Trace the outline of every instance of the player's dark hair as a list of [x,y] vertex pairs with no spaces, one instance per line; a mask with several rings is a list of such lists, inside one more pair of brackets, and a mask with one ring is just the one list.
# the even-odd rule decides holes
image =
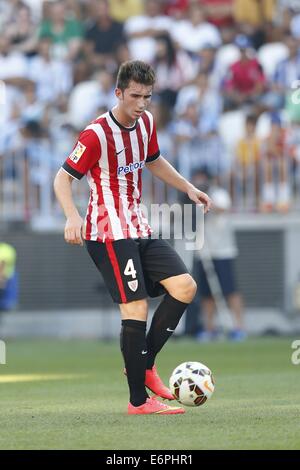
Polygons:
[[155,82],[155,73],[150,65],[142,61],[138,60],[124,62],[122,65],[121,64],[117,77],[117,82],[116,86],[123,91],[129,86],[130,80],[140,84],[148,86],[153,86]]

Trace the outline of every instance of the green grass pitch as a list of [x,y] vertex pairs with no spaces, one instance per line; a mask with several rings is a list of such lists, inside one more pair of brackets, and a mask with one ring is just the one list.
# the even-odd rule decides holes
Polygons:
[[122,373],[123,366],[118,342],[33,340],[31,341],[7,341],[7,365],[0,365],[0,416],[1,422],[0,449],[136,449],[162,450],[211,449],[300,449],[299,421],[300,417],[300,365],[296,366],[291,363],[291,339],[252,339],[240,344],[222,342],[213,344],[201,345],[189,340],[170,340],[158,358],[158,370],[166,383],[173,368],[183,361],[201,361],[212,369],[216,382],[216,389],[212,399],[199,408],[186,408],[186,414],[177,416],[126,416],[128,398],[126,380]]

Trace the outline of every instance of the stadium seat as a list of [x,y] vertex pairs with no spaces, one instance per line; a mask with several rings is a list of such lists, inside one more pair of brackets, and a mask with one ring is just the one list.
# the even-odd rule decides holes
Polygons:
[[271,79],[275,72],[277,66],[280,62],[288,57],[288,50],[287,46],[279,42],[275,42],[277,43],[272,43],[266,44],[261,47],[258,52],[258,59],[263,68],[267,78]]

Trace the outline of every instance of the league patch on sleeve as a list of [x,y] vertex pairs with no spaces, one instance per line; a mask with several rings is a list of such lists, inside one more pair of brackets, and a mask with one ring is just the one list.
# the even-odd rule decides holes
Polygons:
[[75,148],[71,154],[69,158],[75,163],[77,163],[78,162],[85,151],[87,147],[80,142],[78,142]]

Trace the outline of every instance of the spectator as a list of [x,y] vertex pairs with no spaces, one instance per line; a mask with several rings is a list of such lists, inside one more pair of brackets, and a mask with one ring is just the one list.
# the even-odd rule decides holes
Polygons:
[[[298,41],[300,38],[300,14],[299,12],[296,16],[295,14],[292,16],[290,26],[290,30],[294,38],[296,38]],[[294,11],[292,12],[294,13]]]
[[100,67],[94,74],[91,80],[77,84],[72,91],[69,102],[68,116],[68,123],[77,128],[83,127],[96,116],[101,113],[98,111],[103,108],[106,110],[112,108],[116,103],[116,99],[114,91],[114,78],[111,73],[107,71],[104,67]]
[[[257,117],[252,114],[246,117],[245,128],[245,137],[240,140],[237,145],[236,154],[237,160],[234,164],[233,169],[233,176],[236,183],[238,183],[239,194],[235,194],[237,200],[243,203],[243,205],[251,199],[252,206],[259,210],[259,173],[260,153],[261,141],[256,136]],[[236,189],[236,184],[233,190],[234,192]]]
[[[30,146],[36,158],[39,151],[45,154],[45,140],[51,149],[55,170],[61,159],[68,142],[75,140],[74,134],[94,116],[115,105],[113,74],[119,64],[132,58],[150,59],[157,72],[157,106],[164,116],[166,106],[169,113],[174,109],[173,122],[162,124],[161,131],[166,149],[174,142],[181,173],[187,175],[197,169],[211,172],[229,188],[231,161],[235,163],[235,180],[231,179],[235,209],[242,194],[244,203],[243,210],[256,208],[260,197],[260,208],[271,210],[290,206],[289,189],[282,189],[292,176],[296,204],[299,191],[299,144],[300,102],[299,93],[300,69],[297,26],[300,4],[298,0],[167,0],[0,0],[0,152],[3,160],[12,161],[11,154],[23,156]],[[257,156],[260,142],[255,135],[255,122],[250,122],[254,113],[280,111],[289,124],[276,133],[283,135],[282,151],[285,157],[270,157],[271,140],[264,139],[260,162]],[[251,45],[256,47],[268,38],[284,41],[289,50],[289,57],[279,54],[283,44],[272,44],[256,54],[261,58],[262,70]],[[251,154],[259,167],[259,190],[253,186]],[[241,141],[245,112],[251,115],[246,135]],[[22,187],[21,172],[16,176],[15,187]],[[262,118],[258,125],[259,134],[268,123]],[[81,45],[83,28],[87,32],[83,48]],[[234,43],[237,31],[245,33]],[[232,2],[234,11],[234,22],[229,10]],[[275,26],[271,32],[268,28],[273,20]],[[247,196],[252,187],[253,201]],[[273,6],[277,2],[277,11],[273,16]],[[234,111],[222,115],[225,101],[225,111]],[[262,175],[266,181],[262,189]],[[277,192],[272,200],[271,191]],[[273,176],[268,179],[271,167]],[[43,129],[46,125],[48,129],[46,135]],[[290,174],[286,166],[292,166]],[[268,206],[269,199],[274,201]]]
[[214,211],[207,216],[205,227],[205,244],[201,251],[196,251],[195,254],[193,271],[197,277],[201,301],[201,310],[204,316],[204,329],[198,334],[197,339],[200,341],[209,341],[218,339],[219,333],[215,320],[216,309],[222,308],[221,300],[225,299],[232,315],[233,327],[229,335],[229,339],[236,341],[241,341],[245,339],[246,335],[244,327],[242,298],[238,290],[235,278],[235,272],[234,262],[238,254],[237,246],[232,226],[231,227],[229,211],[231,206],[231,202],[229,194],[223,188],[211,188],[210,195],[214,205]]
[[[1,10],[1,4],[2,2],[7,4],[8,10],[10,13],[9,23],[11,19],[15,20],[18,10],[24,6],[30,8],[30,15],[33,22],[36,25],[41,21],[42,15],[43,4],[50,1],[44,0],[0,0],[0,12]],[[1,28],[1,23],[0,26]]]
[[290,35],[286,35],[285,40],[285,44],[287,45],[289,52],[288,58],[280,62],[277,67],[275,73],[272,87],[275,99],[278,104],[278,108],[284,108],[285,99],[293,86],[300,78],[300,58],[298,41]]
[[287,131],[286,140],[287,153],[290,157],[291,161],[291,176],[290,187],[293,194],[293,198],[295,201],[297,194],[298,189],[299,191],[300,171],[300,120],[299,122],[295,122],[291,124]]
[[9,23],[5,29],[5,33],[10,39],[12,45],[14,49],[24,53],[29,56],[34,55],[37,44],[36,26],[33,22],[31,15],[31,11],[29,7],[25,5],[21,5],[16,14],[15,18]]
[[170,110],[162,100],[158,97],[154,97],[151,102],[149,109],[153,116],[156,124],[157,133],[160,144],[160,149],[163,156],[169,161],[173,164],[172,162],[174,159],[174,143],[171,132],[170,128],[171,114]]
[[87,55],[88,60],[94,67],[105,66],[116,68],[114,56],[115,50],[124,42],[123,25],[112,18],[110,13],[108,0],[94,0],[92,4],[92,13],[95,20],[92,25],[89,26],[85,34],[85,52]]
[[223,145],[213,121],[209,122],[205,113],[201,115],[201,108],[196,100],[187,101],[186,107],[180,118],[173,126],[173,130],[175,137],[178,163],[177,164],[180,174],[190,177],[197,170],[211,173],[214,177],[218,178],[226,169],[227,163],[224,159],[224,150]]
[[[3,134],[10,130],[9,129],[14,103],[20,100],[21,94],[20,88],[29,82],[27,77],[28,71],[28,62],[24,55],[19,52],[12,50],[11,42],[8,36],[3,33],[0,37],[0,73],[1,89],[0,104],[1,108],[0,117],[0,126],[1,130],[0,135],[0,145],[1,147],[4,138]],[[3,98],[5,94],[5,100]]]
[[40,38],[47,37],[51,37],[53,41],[53,49],[52,54],[56,59],[75,60],[79,53],[82,45],[83,29],[82,24],[76,19],[67,15],[66,6],[64,0],[57,0],[50,4],[50,18],[43,20],[40,27],[39,36]]
[[175,20],[179,20],[184,19],[185,16],[189,6],[189,0],[166,0],[164,6],[164,13],[169,16],[173,17]]
[[130,53],[129,48],[127,43],[126,42],[118,46],[115,52],[115,58],[117,66],[117,70],[122,63],[127,61],[130,60]]
[[195,166],[197,167],[199,162],[198,160],[199,146],[200,141],[199,136],[198,122],[199,122],[198,107],[197,102],[191,101],[186,104],[185,108],[181,113],[179,119],[172,124],[172,131],[175,138],[177,162],[177,168],[180,174],[186,178],[191,178],[192,172]]
[[14,22],[18,12],[20,8],[21,8],[27,5],[21,0],[0,0],[0,32],[2,33],[8,25],[9,25]]
[[209,79],[209,75],[205,72],[199,72],[193,84],[188,85],[182,88],[178,94],[175,110],[178,115],[184,114],[188,105],[191,103],[195,103],[197,105],[199,130],[202,137],[212,129],[216,129],[218,125],[218,121],[222,110],[222,101],[218,92],[210,86]]
[[45,220],[49,214],[51,192],[48,183],[51,178],[51,173],[53,153],[48,136],[48,130],[41,126],[44,125],[36,120],[29,121],[29,116],[25,116],[22,127],[20,128],[19,132],[23,145],[23,155],[26,157],[24,161],[24,167],[22,176],[24,179],[24,217],[26,222],[34,220],[35,215],[39,214]]
[[141,15],[143,12],[143,0],[109,0],[110,12],[111,16],[114,20],[118,22],[123,23],[131,17]]
[[153,63],[156,73],[156,90],[169,107],[173,107],[175,103],[178,90],[188,82],[190,82],[195,76],[195,68],[190,58],[184,51],[176,50],[168,34],[164,34],[156,36],[156,53]]
[[[170,109],[157,95],[152,99],[149,110],[152,114],[156,124],[157,134],[160,145],[161,154],[175,167],[175,148],[173,137],[170,128]],[[143,181],[148,183],[147,188],[151,190],[152,194],[144,194],[150,203],[156,203],[160,204],[170,200],[176,201],[177,197],[177,193],[176,189],[170,187],[158,179],[152,176],[151,172],[145,172],[143,175]]]
[[4,80],[7,85],[16,86],[21,86],[27,79],[27,75],[28,63],[24,55],[19,52],[13,50],[10,38],[4,34],[0,36],[0,80]]
[[16,252],[14,248],[10,245],[6,243],[0,241],[0,311],[5,311],[10,310],[16,307],[18,300],[18,282],[16,268]]
[[268,31],[275,15],[275,9],[277,0],[234,0],[234,17],[239,26],[241,32],[251,38],[254,48],[257,49],[266,42],[270,33]]
[[203,47],[198,51],[197,55],[198,60],[199,72],[205,73],[209,75],[210,77],[210,81],[213,80],[213,76],[215,72],[215,68],[216,62],[215,64],[216,54],[217,48],[211,44],[207,43],[203,45]]
[[156,46],[155,43],[155,37],[163,33],[170,33],[173,26],[173,22],[171,18],[163,14],[162,9],[162,0],[145,0],[145,11],[143,15],[131,17],[126,22],[124,27],[128,42],[131,58],[143,60],[152,63],[154,59]]
[[201,5],[203,5],[205,9],[207,17],[207,21],[213,24],[220,29],[225,28],[232,27],[234,23],[233,8],[234,4],[234,0],[201,0]]
[[66,98],[70,91],[72,86],[72,67],[70,63],[58,59],[54,59],[51,55],[52,39],[45,36],[39,40],[37,55],[30,60],[28,77],[37,84],[37,96],[39,100],[45,103],[51,103],[54,105],[58,99]]
[[235,44],[240,48],[241,58],[230,67],[228,73],[223,85],[225,104],[225,109],[235,109],[238,107],[248,105],[258,105],[264,93],[266,85],[266,79],[261,66],[256,58],[250,56],[249,51],[251,44],[246,36],[238,35],[236,39]]
[[46,104],[39,100],[36,91],[36,84],[33,82],[28,82],[23,88],[22,98],[14,105],[14,117],[22,124],[30,122],[34,122],[40,124],[42,128],[46,129],[48,126],[48,110]]
[[209,44],[214,47],[219,47],[222,41],[218,29],[213,25],[206,21],[205,13],[203,7],[199,4],[195,3],[191,3],[188,10],[188,18],[175,23],[172,29],[172,38],[178,46],[187,51],[195,54],[206,45]]
[[277,0],[277,4],[276,13],[278,15],[282,15],[286,9],[290,9],[294,11],[292,12],[300,13],[300,5],[298,0]]
[[263,179],[262,202],[262,206],[261,208],[263,212],[272,212],[274,209],[284,213],[288,211],[290,207],[290,188],[288,179],[289,177],[289,156],[286,152],[286,134],[280,118],[276,113],[271,116],[271,130],[269,135],[263,142],[262,150],[263,166]]

